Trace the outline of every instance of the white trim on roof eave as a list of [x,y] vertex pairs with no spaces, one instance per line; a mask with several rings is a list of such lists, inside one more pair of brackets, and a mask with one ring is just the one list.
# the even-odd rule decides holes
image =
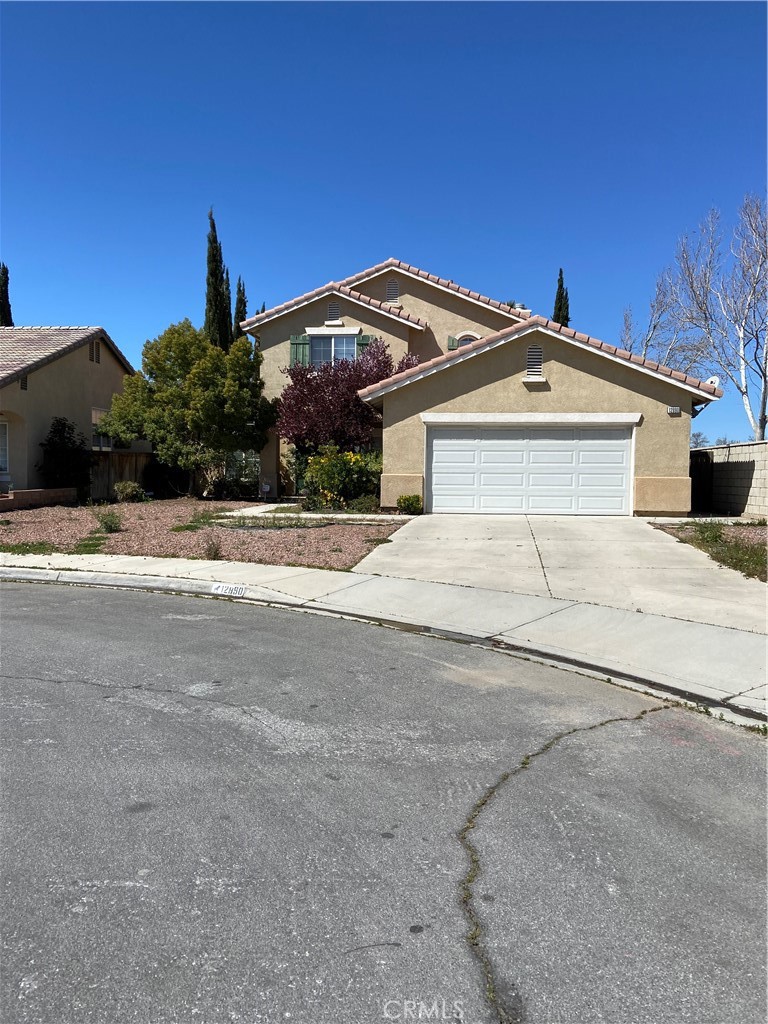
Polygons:
[[357,277],[355,283],[371,280],[383,274],[396,271],[418,281],[428,284],[445,292],[480,306],[486,310],[490,309],[504,316],[509,317],[521,322],[528,318],[516,313],[511,313],[493,304],[476,299],[466,295],[459,291],[437,283],[424,276],[410,272],[401,267],[393,265],[369,274],[363,277]]
[[376,391],[365,397],[364,401],[376,400],[404,385],[424,378],[442,370],[506,343],[524,337],[532,332],[540,332],[569,343],[583,350],[587,350],[621,365],[646,374],[657,380],[667,382],[691,393],[708,402],[718,401],[718,397],[714,396],[659,372],[621,358],[596,347],[591,346],[542,325],[534,324],[524,330],[507,335],[479,349],[472,349],[436,366],[429,367],[420,373]]
[[484,424],[499,425],[569,425],[574,424],[603,426],[620,425],[634,425],[640,422],[642,413],[522,413],[422,413],[419,418],[427,425],[480,425]]
[[310,299],[305,300],[272,316],[266,317],[250,327],[243,328],[247,333],[281,317],[300,309],[312,303],[326,298],[334,293],[343,299],[351,301],[362,307],[390,318],[401,324],[422,331],[426,330],[423,324],[419,324],[354,297],[341,291],[337,288],[333,288]]

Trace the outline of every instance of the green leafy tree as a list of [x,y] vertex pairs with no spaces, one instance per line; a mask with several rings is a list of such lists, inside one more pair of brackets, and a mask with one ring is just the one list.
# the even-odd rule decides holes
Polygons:
[[234,339],[244,336],[244,332],[240,326],[241,322],[245,321],[247,317],[247,300],[244,283],[238,275],[236,287],[236,296],[232,330]]
[[566,327],[569,326],[570,320],[568,289],[564,285],[563,269],[559,269],[558,281],[552,318],[554,322]]
[[87,497],[90,486],[90,472],[93,461],[93,454],[86,438],[76,427],[73,422],[64,417],[54,417],[45,440],[40,445],[43,451],[43,458],[37,465],[46,487],[76,487],[79,499]]
[[0,327],[10,327],[14,326],[9,295],[9,271],[6,263],[0,263]]
[[124,442],[140,438],[151,441],[160,462],[190,472],[190,490],[206,494],[224,474],[227,456],[235,451],[263,449],[275,417],[274,405],[263,398],[263,382],[260,376],[261,356],[247,337],[238,338],[227,352],[211,343],[204,331],[197,329],[186,319],[171,326],[157,338],[145,344],[142,357],[142,372],[125,378],[123,392],[114,396],[109,414],[100,422],[100,429]]
[[209,210],[209,230],[207,242],[207,263],[206,298],[204,330],[213,345],[228,352],[233,340],[231,316],[231,295],[228,271],[224,265],[221,245],[219,241],[212,210]]

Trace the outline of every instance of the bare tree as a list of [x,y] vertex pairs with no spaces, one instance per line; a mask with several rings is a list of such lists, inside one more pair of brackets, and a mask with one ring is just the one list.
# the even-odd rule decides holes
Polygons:
[[712,365],[701,345],[674,315],[676,296],[673,271],[667,267],[657,278],[654,295],[650,303],[647,323],[640,329],[634,322],[631,306],[625,309],[623,326],[620,341],[623,348],[635,354],[692,375],[701,377],[709,374]]
[[768,322],[768,240],[764,200],[756,195],[745,196],[729,248],[724,247],[718,211],[712,210],[694,235],[685,235],[678,243],[674,268],[663,271],[657,282],[646,328],[638,331],[629,309],[625,311],[621,343],[630,351],[702,378],[716,372],[733,385],[739,395],[756,440],[765,440],[768,397],[768,373],[766,341]]
[[728,252],[724,251],[717,210],[711,212],[694,237],[685,236],[680,240],[676,257],[677,271],[674,277],[674,299],[673,318],[706,352],[713,366],[731,382],[740,396],[755,439],[765,440],[768,394],[768,372],[766,342],[768,323],[768,241],[765,205],[760,197],[749,195],[744,199]]

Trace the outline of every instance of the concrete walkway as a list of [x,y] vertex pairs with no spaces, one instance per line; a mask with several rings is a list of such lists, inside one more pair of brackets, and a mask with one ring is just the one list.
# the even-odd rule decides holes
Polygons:
[[108,555],[0,555],[0,579],[133,588],[228,597],[399,624],[443,635],[447,634],[552,661],[625,683],[664,690],[687,700],[712,706],[715,712],[736,712],[766,720],[766,638],[756,632],[619,608],[606,607],[548,595],[512,593],[489,587],[474,587],[377,575],[247,563]]

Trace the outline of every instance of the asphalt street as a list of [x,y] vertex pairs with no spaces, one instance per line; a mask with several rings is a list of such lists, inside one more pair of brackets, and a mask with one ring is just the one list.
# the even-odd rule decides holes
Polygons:
[[374,1024],[389,1020],[463,1020],[469,1024],[762,1024],[765,1020],[765,741],[753,733],[597,680],[478,647],[320,615],[189,597],[6,583],[0,593],[2,660],[3,957],[1,1019],[9,1024]]

